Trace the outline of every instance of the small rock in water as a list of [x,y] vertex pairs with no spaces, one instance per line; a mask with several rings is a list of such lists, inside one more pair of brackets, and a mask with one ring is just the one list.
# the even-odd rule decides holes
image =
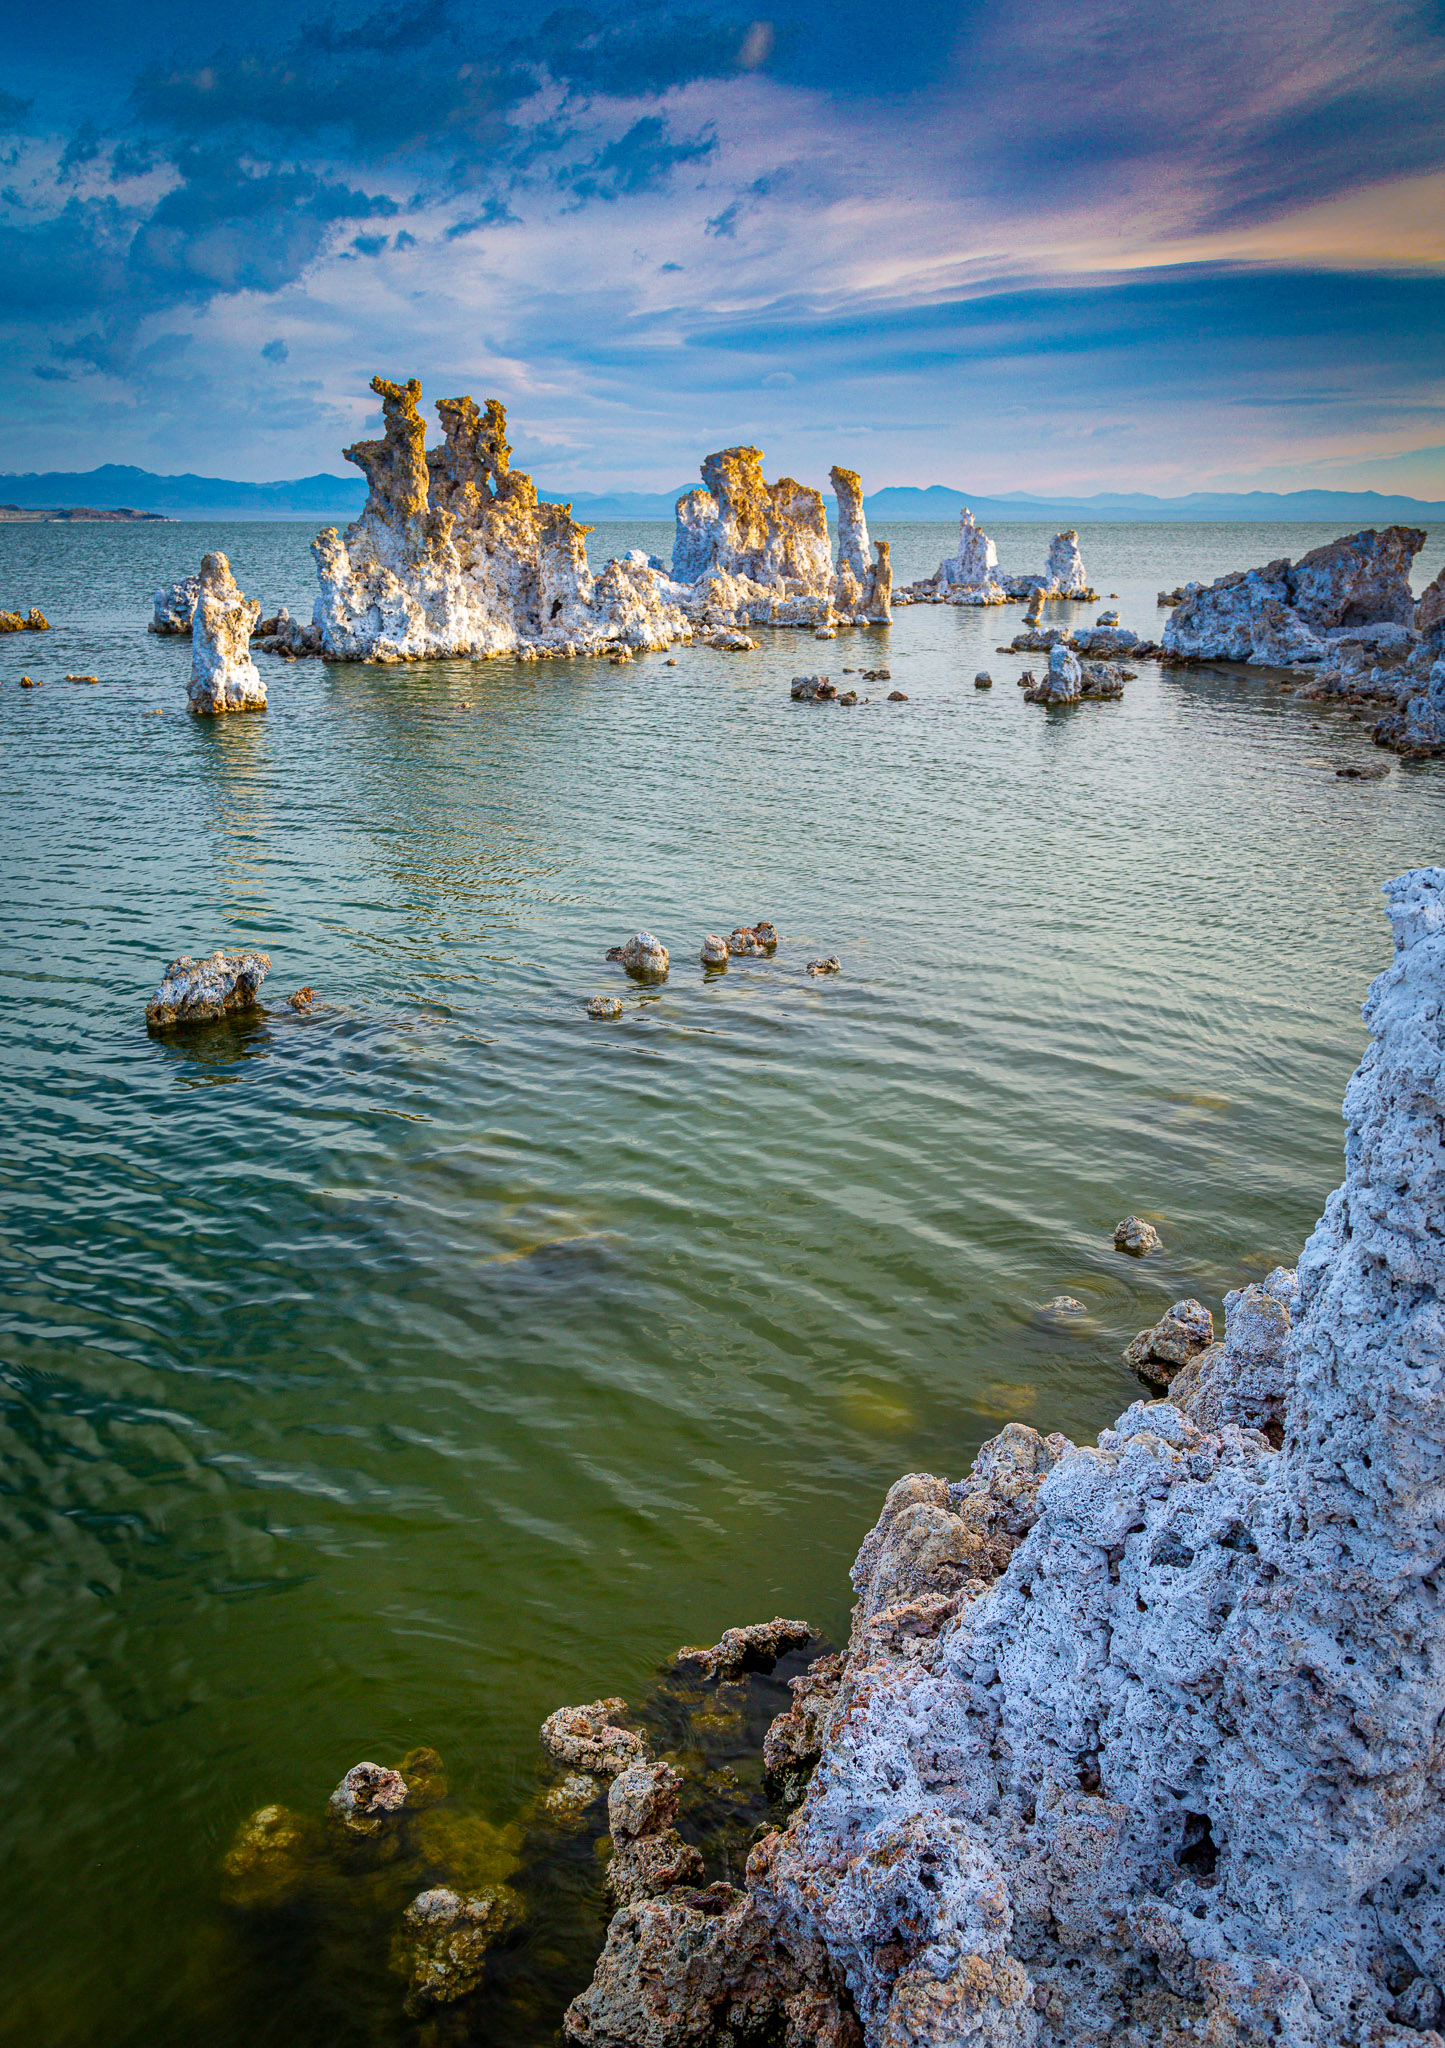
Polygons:
[[610,657],[611,665],[623,665],[633,662],[633,655],[630,649],[623,647],[614,652]]
[[982,691],[993,688],[993,680],[990,672],[980,671],[974,676],[974,687]]
[[366,1837],[374,1837],[382,1832],[407,1802],[407,1786],[399,1771],[363,1761],[349,1770],[328,1800],[328,1814],[352,1833]]
[[1119,625],[1119,614],[1117,610],[1105,610],[1099,616],[1096,625],[1101,628],[1115,627]]
[[613,1778],[635,1761],[646,1760],[650,1751],[643,1735],[616,1725],[617,1716],[628,1711],[626,1699],[614,1697],[582,1705],[559,1708],[543,1722],[539,1737],[545,1748],[561,1762],[582,1771]]
[[862,679],[869,682],[891,680],[891,671],[886,668],[861,671]]
[[813,637],[817,640],[831,640],[837,637],[836,630],[830,627],[821,627],[814,630]]
[[146,1008],[146,1023],[152,1029],[215,1020],[230,1012],[254,1006],[260,985],[271,966],[269,955],[258,952],[228,954],[218,949],[212,956],[199,960],[184,955],[169,963],[154,999]]
[[815,976],[841,973],[841,959],[835,955],[819,960],[806,962],[806,972]]
[[24,623],[26,630],[35,631],[46,631],[50,630],[48,621],[38,607],[31,607],[27,613]]
[[1153,1226],[1137,1216],[1129,1215],[1124,1218],[1114,1227],[1113,1240],[1116,1248],[1136,1256],[1143,1256],[1162,1247],[1162,1240]]
[[621,1015],[623,1006],[620,998],[608,995],[597,995],[588,1000],[586,1007],[588,1016],[595,1018],[614,1018]]
[[775,950],[779,942],[779,935],[775,926],[771,920],[759,920],[751,929],[766,951],[770,953]]
[[734,629],[720,628],[706,635],[705,644],[717,651],[755,651],[759,643],[745,633]]
[[1066,1326],[1088,1316],[1088,1306],[1076,1297],[1060,1295],[1041,1305],[1034,1312],[1037,1319],[1049,1324]]
[[1166,1387],[1177,1371],[1213,1342],[1213,1315],[1195,1298],[1186,1298],[1175,1303],[1155,1326],[1138,1334],[1123,1353],[1123,1361],[1157,1386]]
[[734,1681],[750,1670],[771,1671],[779,1657],[812,1641],[814,1632],[808,1621],[775,1616],[772,1621],[727,1629],[716,1644],[709,1646],[684,1645],[675,1652],[675,1662],[697,1666],[705,1680]]
[[674,667],[678,666],[678,660],[674,657],[668,657],[664,663],[665,666]]
[[1173,607],[1183,602],[1186,593],[1183,585],[1170,590],[1157,592],[1157,604],[1161,607]]
[[1354,765],[1338,768],[1335,772],[1340,779],[1367,780],[1383,779],[1391,772],[1388,764],[1381,763],[1362,766]]
[[836,697],[836,687],[827,675],[798,676],[792,679],[790,696],[796,701],[823,701]]
[[657,938],[645,931],[639,931],[624,944],[616,956],[629,974],[641,979],[659,981],[666,978],[669,967],[669,956],[667,950]]
[[87,684],[98,684],[98,677],[93,674],[67,674],[64,679],[68,682]]
[[541,1801],[541,1809],[556,1826],[569,1827],[580,1825],[585,1812],[604,1792],[604,1782],[593,1774],[571,1771],[544,1795]]
[[890,692],[887,701],[892,702],[904,702],[909,701],[907,695],[901,691],[895,690]]
[[855,706],[858,702],[858,694],[853,688],[838,695],[837,702],[840,706]]
[[43,679],[33,679],[27,675],[21,675],[20,680],[20,687],[24,689],[30,689],[43,686]]
[[291,1008],[299,1012],[307,1010],[311,1007],[315,999],[315,991],[308,984],[291,993],[286,1000]]
[[728,938],[717,934],[707,934],[703,939],[700,956],[702,964],[711,967],[726,967],[729,958],[730,950]]
[[766,949],[752,928],[735,928],[728,938],[728,952],[735,957],[762,956]]
[[475,1990],[481,1981],[488,1950],[515,1918],[515,1898],[501,1886],[465,1897],[446,1887],[435,1887],[418,1895],[406,1909],[392,1952],[393,1968],[410,1979],[404,2007],[412,2018],[423,2016],[430,2007],[455,2003]]

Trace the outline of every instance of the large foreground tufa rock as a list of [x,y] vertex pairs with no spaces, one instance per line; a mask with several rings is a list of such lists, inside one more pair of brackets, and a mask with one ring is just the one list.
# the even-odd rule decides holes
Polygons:
[[1386,889],[1398,951],[1364,1006],[1372,1041],[1346,1093],[1346,1171],[1298,1265],[1236,1298],[1224,1340],[1180,1369],[1191,1414],[1169,1401],[1137,1402],[1089,1449],[1011,1423],[960,1484],[917,1474],[897,1486],[857,1562],[854,1633],[811,1783],[791,1824],[752,1851],[745,1893],[647,1901],[614,1920],[594,1984],[568,2016],[573,2037],[611,2044],[716,2044],[751,2018],[759,1984],[799,1981],[826,2000],[845,1990],[871,2048],[1100,2048],[1117,2043],[1146,2048],[1438,2048],[1445,1964],[1445,1639],[1437,1589],[1445,1488],[1445,867],[1405,875]]
[[171,962],[145,1014],[148,1027],[159,1028],[210,1021],[254,1005],[260,985],[271,966],[269,955],[257,952],[228,954],[220,950],[200,961],[184,955]]
[[250,636],[261,611],[258,601],[246,598],[236,585],[226,555],[218,551],[207,554],[202,560],[198,595],[192,622],[192,666],[188,692],[191,710],[201,715],[266,709],[266,687],[250,657]]

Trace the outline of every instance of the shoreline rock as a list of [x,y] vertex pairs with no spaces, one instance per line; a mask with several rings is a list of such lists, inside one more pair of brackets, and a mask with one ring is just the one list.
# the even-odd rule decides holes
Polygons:
[[1436,1589],[1445,1462],[1445,1039],[1445,867],[1386,885],[1397,950],[1364,1005],[1372,1040],[1345,1096],[1346,1170],[1298,1264],[1228,1298],[1225,1334],[1178,1369],[1169,1400],[1137,1401],[1088,1449],[1013,1422],[981,1450],[963,1481],[914,1473],[896,1483],[852,1570],[857,1600],[847,1657],[819,1680],[814,1729],[779,1728],[776,1755],[817,1752],[798,1809],[751,1851],[744,1885],[649,1900],[614,1917],[593,1983],[568,2012],[568,2034],[604,2048],[706,2048],[749,2019],[786,2014],[792,2042],[860,2040],[869,2048],[1100,2048],[1116,2042],[1293,2048],[1438,2048],[1445,1961],[1444,1639]]

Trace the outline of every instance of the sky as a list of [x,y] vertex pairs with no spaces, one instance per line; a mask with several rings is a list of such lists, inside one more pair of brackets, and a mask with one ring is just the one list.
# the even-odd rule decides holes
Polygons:
[[1445,499],[1445,0],[903,0],[891,9],[849,0],[668,0],[619,8],[422,0],[401,8],[242,0],[216,14],[168,0],[50,0],[10,14],[0,107],[0,470],[87,469],[107,461],[260,481],[345,470],[341,447],[377,425],[370,376],[421,377],[425,403],[464,392],[506,404],[516,459],[549,488],[666,490],[694,476],[706,451],[743,442],[763,446],[769,472],[821,483],[833,461],[859,469],[867,486],[945,483],[980,492],[1367,487]]

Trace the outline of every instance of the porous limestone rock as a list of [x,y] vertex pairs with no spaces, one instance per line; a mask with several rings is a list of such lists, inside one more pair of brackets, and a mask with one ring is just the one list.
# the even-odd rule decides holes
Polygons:
[[362,1762],[349,1769],[328,1800],[327,1810],[332,1819],[353,1835],[368,1838],[380,1836],[392,1825],[394,1818],[407,1803],[408,1791],[405,1779],[399,1771],[369,1762]]
[[1156,1324],[1135,1336],[1123,1354],[1123,1362],[1157,1385],[1167,1386],[1175,1373],[1213,1342],[1213,1322],[1211,1312],[1195,1298],[1185,1298],[1175,1303]]
[[1396,526],[1342,537],[1303,556],[1297,564],[1283,557],[1257,569],[1232,573],[1207,586],[1190,585],[1171,615],[1161,644],[1166,657],[1191,660],[1225,660],[1276,666],[1308,665],[1328,659],[1331,638],[1411,625],[1416,608],[1409,584],[1410,563],[1425,541],[1425,530]]
[[274,1803],[256,1811],[241,1824],[221,1863],[221,1890],[225,1903],[241,1911],[263,1913],[284,1910],[296,1904],[313,1880],[318,1845],[316,1822]]
[[1091,602],[1099,595],[1090,585],[1079,547],[1077,530],[1067,528],[1051,540],[1046,563],[1044,585],[1046,595],[1052,598]]
[[560,1708],[547,1718],[540,1732],[541,1742],[556,1759],[580,1771],[612,1778],[634,1761],[647,1759],[648,1747],[643,1735],[617,1725],[617,1717],[627,1711],[627,1702],[618,1696],[575,1707]]
[[1162,1241],[1158,1232],[1153,1225],[1133,1214],[1123,1218],[1114,1228],[1113,1241],[1116,1248],[1136,1256],[1143,1256],[1162,1247]]
[[1253,1284],[1225,1295],[1225,1338],[1200,1350],[1168,1382],[1169,1399],[1204,1429],[1217,1430],[1227,1423],[1257,1429],[1279,1443],[1289,1388],[1289,1339],[1300,1292],[1295,1271],[1276,1267],[1263,1283]]
[[1445,654],[1433,664],[1425,684],[1402,692],[1399,711],[1381,720],[1373,730],[1377,743],[1391,746],[1404,755],[1423,758],[1445,753]]
[[676,1820],[681,1774],[667,1762],[638,1761],[616,1775],[608,1792],[608,1822],[614,1851],[607,1873],[608,1887],[615,1899],[624,1906],[646,1897],[661,1895],[678,1885],[699,1883],[704,1877],[704,1860],[696,1848],[684,1842],[672,1823]]
[[589,999],[586,1007],[588,1015],[595,1019],[611,1019],[621,1015],[623,1006],[619,997],[605,995],[596,995]]
[[818,1658],[804,1674],[788,1681],[794,1703],[771,1722],[764,1741],[764,1765],[769,1782],[787,1805],[796,1804],[820,1758],[838,1701],[844,1658],[836,1653]]
[[828,676],[796,676],[792,679],[790,695],[794,701],[827,701],[836,697],[836,688]]
[[807,961],[806,972],[813,976],[833,975],[841,972],[841,960],[836,954],[822,959]]
[[153,617],[146,628],[150,633],[160,635],[181,635],[190,633],[200,590],[200,577],[189,575],[156,590],[153,599]]
[[998,560],[995,543],[978,526],[969,507],[961,508],[958,546],[954,556],[943,560],[936,576],[950,602],[982,607],[1008,602],[1008,595],[997,576]]
[[1048,705],[1078,702],[1083,692],[1083,671],[1079,659],[1068,646],[1057,643],[1049,649],[1049,668],[1045,678],[1025,692],[1025,701]]
[[1241,1291],[1232,1338],[1185,1370],[1244,1404],[1279,1412],[1279,1446],[1246,1422],[1196,1420],[1168,1401],[1137,1402],[1089,1449],[1011,1423],[959,1486],[920,1476],[900,1483],[859,1557],[853,1642],[810,1787],[788,1827],[753,1850],[746,1894],[727,1898],[728,1956],[694,2033],[668,2031],[668,1999],[691,1988],[675,1961],[679,1923],[614,1925],[592,1998],[608,2043],[716,2041],[728,1989],[794,1969],[827,1993],[843,1979],[870,2048],[1033,2047],[1205,2048],[1435,2048],[1445,1972],[1445,1640],[1436,1585],[1445,1494],[1445,867],[1402,876],[1386,890],[1398,950],[1364,1006],[1372,1040],[1346,1095],[1346,1176],[1290,1276]]
[[616,956],[629,975],[644,981],[660,981],[666,978],[669,968],[669,954],[662,942],[649,932],[639,930],[617,950]]
[[409,1979],[404,2009],[414,2018],[434,2007],[451,2004],[469,1995],[481,1983],[487,1952],[515,1918],[515,1902],[503,1886],[493,1887],[477,1895],[465,1896],[440,1885],[418,1895],[405,1910],[392,1950],[392,1968]]
[[709,1647],[685,1646],[676,1651],[676,1661],[680,1664],[696,1665],[703,1679],[724,1680],[736,1678],[747,1670],[770,1670],[777,1659],[791,1649],[800,1648],[811,1640],[814,1632],[806,1621],[775,1616],[771,1621],[727,1630],[716,1644]]
[[220,949],[200,960],[182,955],[168,964],[154,999],[146,1006],[146,1023],[154,1029],[216,1020],[228,1013],[252,1007],[271,964],[268,954],[254,952],[228,954]]
[[266,687],[250,656],[250,634],[261,609],[258,601],[246,598],[236,585],[226,555],[215,550],[202,559],[197,600],[192,620],[192,661],[188,695],[191,711],[204,715],[266,709]]
[[343,454],[366,474],[371,491],[361,515],[342,535],[325,528],[312,544],[321,586],[314,621],[321,650],[331,659],[380,661],[485,657],[513,652],[573,655],[665,647],[691,631],[681,613],[660,596],[658,578],[641,552],[608,563],[594,580],[586,559],[585,536],[591,530],[572,519],[570,506],[540,504],[531,477],[511,468],[504,409],[494,400],[482,411],[469,396],[437,402],[444,444],[427,451],[418,380],[402,385],[377,377],[371,383],[383,405],[384,437],[357,443]]
[[678,500],[671,580],[659,582],[666,596],[704,628],[741,630],[749,625],[806,626],[831,633],[835,619],[857,624],[887,621],[891,614],[891,572],[887,543],[877,543],[871,563],[861,482],[856,473],[835,466],[831,474],[839,508],[840,544],[838,567],[834,569],[822,494],[787,477],[767,484],[762,471],[762,451],[739,446],[709,455],[700,466],[705,488],[686,493]]
[[730,956],[730,946],[727,938],[717,934],[707,934],[703,939],[700,956],[703,965],[716,968],[726,966]]
[[1445,567],[1443,567],[1422,594],[1415,607],[1412,622],[1414,630],[1436,654],[1445,653]]

